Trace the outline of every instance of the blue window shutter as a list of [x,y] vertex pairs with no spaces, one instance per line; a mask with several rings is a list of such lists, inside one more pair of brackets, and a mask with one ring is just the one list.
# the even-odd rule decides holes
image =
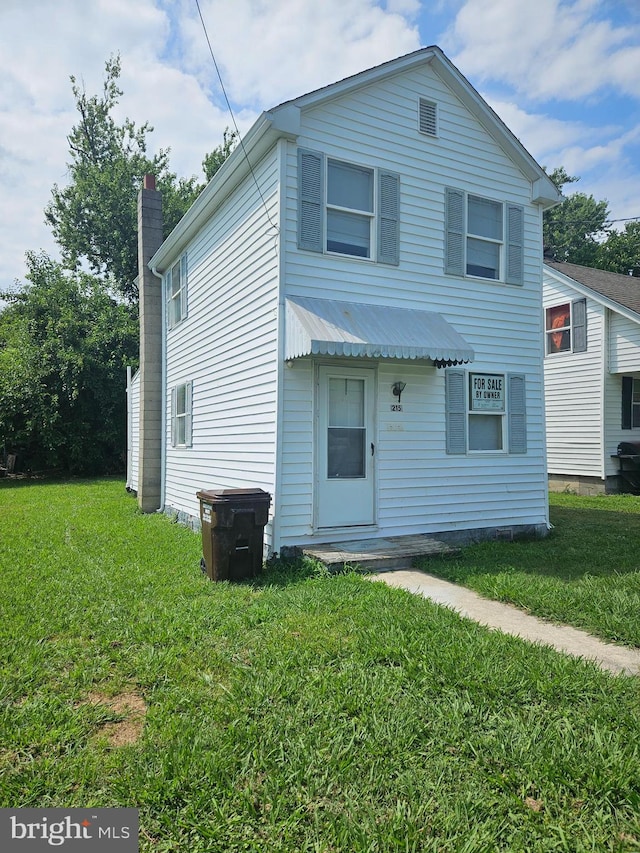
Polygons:
[[400,180],[399,175],[390,172],[380,171],[378,188],[379,196],[378,223],[378,237],[377,258],[378,262],[393,265],[399,265],[399,208]]
[[176,396],[177,392],[175,387],[171,389],[171,446],[175,447],[177,438],[176,433]]
[[621,428],[625,430],[630,430],[632,427],[632,410],[633,388],[633,377],[623,376],[622,379],[622,409]]
[[467,439],[467,409],[465,389],[466,371],[448,368],[445,372],[445,402],[446,424],[446,454],[465,454]]
[[587,349],[587,329],[586,306],[586,298],[582,298],[572,302],[572,348],[573,352],[585,352]]
[[190,380],[186,385],[186,399],[185,406],[186,410],[185,425],[185,444],[188,448],[192,446],[192,432],[193,410],[193,384]]
[[323,252],[323,225],[324,163],[322,154],[310,150],[298,149],[298,247],[310,251]]
[[508,374],[508,410],[509,432],[509,452],[515,454],[523,454],[527,452],[527,430],[526,407],[526,385],[525,374]]
[[506,218],[506,274],[505,279],[508,284],[523,285],[524,281],[524,209],[517,205],[508,204]]
[[458,276],[464,276],[465,238],[465,197],[463,191],[447,188],[445,198],[445,273]]
[[181,319],[184,320],[187,316],[188,299],[187,272],[187,255],[185,252],[181,258]]

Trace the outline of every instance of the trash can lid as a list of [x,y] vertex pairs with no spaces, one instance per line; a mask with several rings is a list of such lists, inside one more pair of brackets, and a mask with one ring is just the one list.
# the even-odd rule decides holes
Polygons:
[[260,488],[241,488],[239,489],[204,490],[198,491],[196,496],[203,501],[214,503],[219,503],[238,502],[243,503],[247,502],[252,503],[257,501],[270,503],[272,495]]

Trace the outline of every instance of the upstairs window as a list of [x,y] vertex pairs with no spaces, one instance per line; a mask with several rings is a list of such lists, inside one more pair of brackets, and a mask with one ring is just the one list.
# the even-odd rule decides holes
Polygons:
[[173,328],[185,319],[187,315],[187,258],[185,253],[181,258],[175,263],[167,273],[165,281],[167,310],[167,324],[169,329]]
[[333,160],[328,160],[326,251],[366,258],[371,258],[372,236],[374,217],[374,171]]
[[586,326],[586,300],[585,298],[547,308],[545,314],[545,335],[546,339],[545,350],[546,355],[551,355],[559,353],[583,352],[587,349]]
[[445,273],[461,277],[467,276],[505,282],[509,284],[522,285],[524,280],[524,210],[521,206],[485,198],[459,190],[447,188],[445,192]]
[[398,175],[389,171],[367,167],[327,157],[319,152],[299,148],[298,155],[298,248],[314,252],[349,256],[394,265],[399,265],[399,205],[400,183]]

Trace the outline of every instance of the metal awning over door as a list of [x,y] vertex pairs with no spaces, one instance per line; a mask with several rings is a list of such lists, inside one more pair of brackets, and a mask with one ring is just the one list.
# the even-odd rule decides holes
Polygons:
[[292,359],[309,355],[319,355],[430,360],[440,365],[452,365],[474,361],[474,350],[440,313],[308,297],[291,297],[286,299],[286,340],[285,359]]

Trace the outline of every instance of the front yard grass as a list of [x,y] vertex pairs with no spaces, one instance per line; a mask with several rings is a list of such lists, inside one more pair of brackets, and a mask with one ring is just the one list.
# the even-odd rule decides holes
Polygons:
[[[637,678],[613,677],[592,665],[486,630],[420,598],[351,573],[329,577],[311,563],[270,567],[257,584],[213,584],[199,572],[200,537],[160,515],[142,516],[119,480],[61,483],[2,483],[0,492],[0,807],[132,806],[140,808],[141,851],[367,853],[394,851],[623,851],[640,850],[640,695]],[[580,514],[575,506],[563,505],[556,532],[545,543],[502,543],[487,559],[533,573],[536,547],[544,571],[553,542]],[[627,535],[616,521],[606,558],[623,579],[635,570]],[[586,570],[604,538],[589,538],[602,509],[587,509],[594,517],[585,527],[582,554],[571,559]],[[526,546],[529,557],[522,569],[515,557]],[[468,564],[479,567],[481,551]]]
[[474,589],[486,597],[512,603],[536,615],[582,628],[605,639],[640,647],[640,497],[629,495],[582,497],[564,493],[550,493],[550,519],[554,526],[547,539],[509,542],[491,541],[466,548],[457,559],[420,564],[424,570]]

